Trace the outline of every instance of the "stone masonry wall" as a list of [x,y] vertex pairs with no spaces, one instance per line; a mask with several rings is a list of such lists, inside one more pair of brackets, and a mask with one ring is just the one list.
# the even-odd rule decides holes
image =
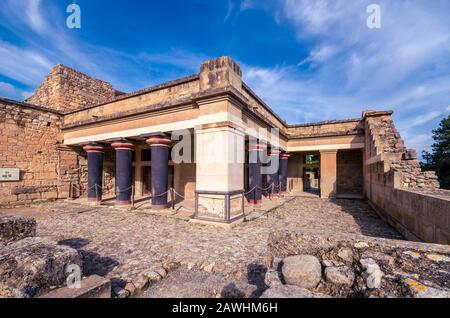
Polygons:
[[422,172],[419,162],[416,157],[416,151],[412,149],[407,150],[405,146],[404,142],[399,133],[396,129],[390,116],[382,117],[368,117],[366,122],[369,129],[368,132],[371,137],[372,153],[381,155],[381,159],[384,159],[394,171],[401,174],[401,188],[424,188],[439,189],[439,184],[438,179],[434,172]]
[[432,243],[450,244],[450,191],[440,190],[437,178],[433,172],[422,172],[414,150],[407,150],[390,117],[391,113],[382,113],[371,112],[363,114],[366,125],[366,140],[364,174],[364,184],[365,192],[369,202],[384,219],[398,230],[407,238],[411,240],[419,240]]
[[0,167],[7,168],[20,168],[20,181],[0,181],[0,206],[11,206],[53,199],[64,198],[68,196],[71,182],[79,184],[80,180],[79,163],[84,158],[73,150],[62,146],[62,135],[60,131],[63,116],[50,110],[11,101],[0,99],[0,133],[2,140],[0,144]]
[[27,103],[43,106],[60,111],[72,111],[84,107],[101,103],[114,99],[117,93],[110,84],[104,81],[93,78],[61,64],[55,66],[45,78],[43,82],[37,89],[31,97],[26,100]]
[[362,195],[363,189],[362,157],[362,152],[359,150],[340,150],[337,154],[337,193],[340,194]]

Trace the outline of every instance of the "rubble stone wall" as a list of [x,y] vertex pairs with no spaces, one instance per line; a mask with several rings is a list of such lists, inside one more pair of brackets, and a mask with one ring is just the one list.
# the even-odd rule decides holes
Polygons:
[[438,181],[434,172],[422,172],[414,150],[407,150],[404,143],[394,125],[389,113],[372,113],[365,114],[366,130],[365,136],[366,140],[364,176],[365,193],[369,201],[379,214],[402,233],[407,238],[413,240],[420,240],[431,243],[450,244],[450,191],[440,190]]
[[62,137],[60,129],[62,119],[60,114],[51,110],[6,100],[0,98],[0,134],[2,138],[0,145],[0,168],[20,168],[20,181],[0,181],[0,206],[11,206],[53,199],[66,198],[69,194],[70,182],[80,183],[79,163],[85,159],[73,149],[67,148],[62,145]]
[[116,96],[116,92],[111,85],[107,82],[93,78],[66,66],[59,64],[54,67],[34,93],[26,102],[36,105],[45,106],[60,111],[73,111],[88,106],[97,104],[111,100]]

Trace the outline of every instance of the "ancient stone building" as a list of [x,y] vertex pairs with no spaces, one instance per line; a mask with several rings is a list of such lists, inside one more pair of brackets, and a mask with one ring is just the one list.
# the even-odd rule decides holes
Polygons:
[[421,171],[414,151],[406,148],[391,119],[392,111],[364,111],[360,118],[293,125],[287,124],[244,83],[239,65],[227,56],[203,62],[197,74],[130,93],[117,92],[110,84],[61,65],[55,67],[31,97],[24,102],[0,98],[0,128],[2,139],[0,146],[0,206],[13,206],[51,199],[84,198],[93,203],[100,203],[104,197],[114,197],[118,206],[128,206],[133,199],[151,197],[153,209],[166,209],[172,188],[177,192],[177,200],[195,201],[195,220],[230,223],[242,220],[244,203],[260,204],[267,197],[286,192],[297,193],[308,190],[325,198],[366,198],[379,213],[408,237],[431,242],[450,243],[450,202],[447,191],[440,190],[434,173]]

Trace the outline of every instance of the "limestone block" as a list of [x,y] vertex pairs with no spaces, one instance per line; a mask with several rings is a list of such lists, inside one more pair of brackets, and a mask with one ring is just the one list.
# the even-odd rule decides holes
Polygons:
[[30,237],[9,244],[0,250],[0,296],[9,297],[10,293],[6,292],[13,290],[17,294],[23,297],[34,297],[42,294],[49,290],[51,286],[60,286],[64,284],[68,275],[66,269],[68,265],[75,265],[82,266],[82,261],[80,255],[75,249],[65,246],[61,246],[50,240],[44,238],[34,237]]
[[81,280],[80,288],[73,288],[65,287],[59,288],[48,293],[39,298],[111,298],[111,284],[110,280],[97,275],[93,275]]

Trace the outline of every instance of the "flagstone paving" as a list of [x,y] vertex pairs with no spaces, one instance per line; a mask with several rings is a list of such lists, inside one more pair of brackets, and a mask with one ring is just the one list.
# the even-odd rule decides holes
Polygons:
[[[258,219],[240,224],[232,229],[226,229],[190,223],[180,219],[101,207],[92,208],[62,201],[42,204],[32,212],[25,212],[35,217],[38,223],[37,235],[49,238],[78,249],[82,253],[84,261],[84,275],[99,274],[112,279],[114,285],[122,285],[126,282],[136,279],[141,273],[157,265],[164,265],[178,263],[187,268],[202,269],[208,272],[219,273],[225,277],[247,279],[250,271],[263,268],[266,263],[266,244],[270,231],[281,228],[299,228],[305,231],[362,234],[370,236],[384,237],[401,239],[400,235],[377,216],[364,200],[325,200],[317,198],[298,197],[279,208]],[[9,212],[4,210],[0,212],[4,214]]]

